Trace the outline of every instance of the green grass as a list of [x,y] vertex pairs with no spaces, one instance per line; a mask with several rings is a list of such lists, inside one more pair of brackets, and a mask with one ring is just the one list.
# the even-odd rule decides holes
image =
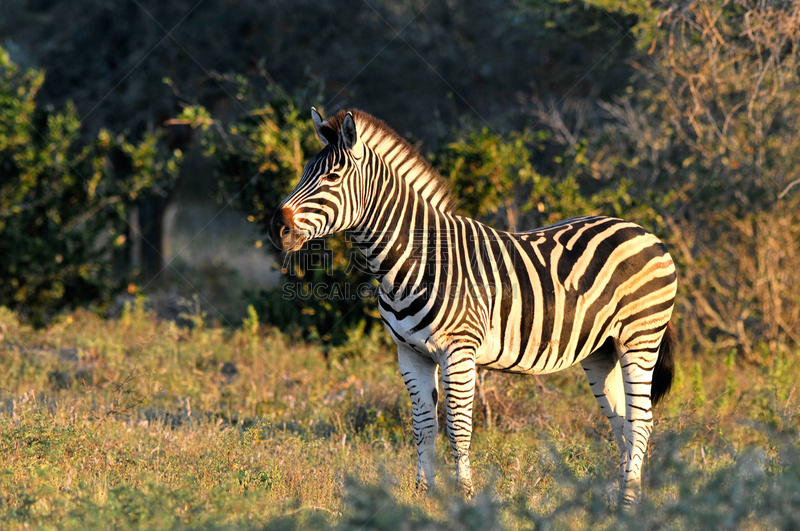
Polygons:
[[649,528],[787,528],[800,524],[800,469],[795,383],[800,377],[796,354],[764,352],[762,366],[745,365],[731,356],[692,357],[684,347],[676,387],[656,413],[657,422],[644,472],[644,498],[631,515],[616,512],[613,468],[616,454],[610,431],[579,369],[537,378],[489,373],[484,384],[494,424],[488,429],[479,403],[471,457],[478,495],[466,502],[453,484],[448,444],[439,436],[438,490],[429,497],[414,490],[415,457],[408,400],[393,354],[382,337],[356,335],[347,352],[361,352],[359,356],[326,360],[321,345],[298,343],[277,331],[247,323],[237,330],[196,326],[190,330],[156,319],[139,304],[107,322],[88,312],[77,312],[38,332],[20,324],[12,313],[0,308],[0,362],[0,519],[3,528],[237,528],[304,529],[330,526],[345,529],[443,528],[451,529],[522,528],[588,529]]

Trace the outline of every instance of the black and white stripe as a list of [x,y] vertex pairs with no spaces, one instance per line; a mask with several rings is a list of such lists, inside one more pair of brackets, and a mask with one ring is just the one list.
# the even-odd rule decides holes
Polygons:
[[507,233],[453,213],[451,198],[440,177],[420,155],[383,123],[359,111],[343,112],[325,121],[313,110],[312,115],[324,149],[309,162],[296,189],[282,203],[269,230],[274,242],[285,250],[296,250],[306,240],[349,229],[380,285],[379,306],[382,319],[397,345],[400,369],[412,400],[414,432],[418,449],[417,478],[422,485],[434,484],[434,443],[438,429],[436,413],[438,369],[442,371],[447,413],[447,431],[456,461],[457,478],[467,492],[472,490],[468,455],[477,367],[532,374],[556,372],[581,362],[597,400],[610,422],[620,450],[620,480],[623,503],[632,503],[639,488],[641,466],[652,426],[652,405],[668,391],[672,378],[672,334],[668,332],[676,289],[676,269],[663,243],[639,226],[618,219],[596,216],[573,219],[524,233]]

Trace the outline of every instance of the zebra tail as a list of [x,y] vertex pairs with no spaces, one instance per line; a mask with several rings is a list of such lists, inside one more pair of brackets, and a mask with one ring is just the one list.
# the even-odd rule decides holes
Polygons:
[[653,407],[670,391],[674,377],[674,356],[677,343],[677,334],[672,321],[670,321],[667,327],[659,348],[659,354],[654,368],[651,391],[651,398]]

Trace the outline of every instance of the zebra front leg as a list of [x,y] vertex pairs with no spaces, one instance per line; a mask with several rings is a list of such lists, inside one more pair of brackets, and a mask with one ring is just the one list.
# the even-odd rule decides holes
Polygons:
[[438,393],[437,388],[438,382],[437,371],[438,367],[435,362],[405,347],[399,346],[398,351],[399,368],[411,398],[414,434],[417,450],[417,487],[426,490],[434,488],[435,484],[435,442],[438,430],[438,423],[436,406],[438,401]]
[[469,449],[472,430],[472,413],[475,389],[476,374],[475,353],[460,351],[448,356],[442,365],[443,381],[446,398],[446,419],[448,436],[454,456],[458,484],[467,496],[471,496],[474,492],[469,461]]

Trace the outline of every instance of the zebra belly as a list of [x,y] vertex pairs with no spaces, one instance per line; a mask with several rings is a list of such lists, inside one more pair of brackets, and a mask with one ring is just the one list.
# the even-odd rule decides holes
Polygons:
[[[583,358],[577,358],[571,363],[555,364],[551,366],[543,366],[535,365],[529,368],[523,364],[512,366],[508,366],[501,362],[493,362],[493,358],[480,362],[482,361],[478,361],[477,365],[490,370],[496,370],[502,372],[533,375],[541,375],[559,372],[579,362]],[[496,353],[494,357],[498,357]]]
[[[501,352],[501,346],[495,338],[496,334],[489,334],[484,346],[478,354],[476,362],[478,366],[492,370],[511,373],[537,375],[554,373],[565,369],[579,362],[584,356],[576,357],[572,355],[558,354],[558,343],[551,343],[540,349],[540,345],[530,345],[532,353],[523,357],[518,364],[518,349],[511,348]],[[540,351],[539,360],[535,363],[533,354]]]

